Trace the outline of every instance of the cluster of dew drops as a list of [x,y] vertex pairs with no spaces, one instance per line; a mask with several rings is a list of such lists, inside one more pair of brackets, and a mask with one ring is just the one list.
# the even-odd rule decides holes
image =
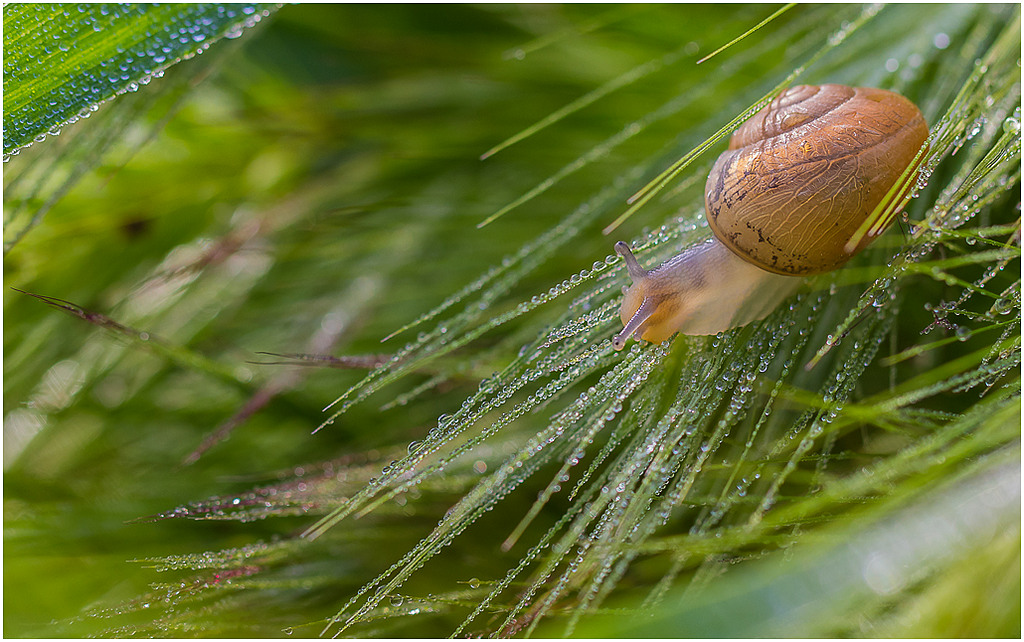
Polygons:
[[[967,341],[973,337],[975,331],[968,325],[955,324],[949,320],[950,315],[959,315],[983,323],[993,323],[1015,311],[1019,320],[1021,305],[1019,281],[996,295],[993,303],[980,316],[964,312],[962,307],[973,294],[984,290],[987,283],[1006,267],[1008,261],[996,261],[955,300],[941,301],[937,304],[925,303],[925,310],[934,316],[935,321],[924,330],[923,334],[937,326],[951,330],[958,341]],[[979,194],[986,191],[1008,189],[1011,181],[1007,174],[995,172],[994,183],[981,181],[966,198],[955,198],[949,193],[942,195],[949,205],[937,204],[933,210],[933,225],[951,229],[961,226],[980,212],[984,204]],[[996,111],[994,121],[1001,127],[1002,139],[997,145],[999,152],[990,162],[990,167],[1019,156],[1021,111],[1018,105],[1011,113]],[[1011,357],[1007,349],[988,354],[983,360],[982,369],[990,375],[984,383],[991,388],[1002,373],[1002,368],[992,363],[997,360],[1005,362]],[[989,124],[989,119],[980,115],[953,142],[952,154],[956,154],[967,143],[979,135]],[[953,286],[959,282],[937,268],[933,270],[933,277]],[[1008,324],[996,345],[1011,334],[1019,322]],[[972,246],[978,243],[978,237],[969,234],[964,237],[965,244]],[[919,188],[926,184],[931,168],[919,178]],[[1020,246],[1019,230],[1008,242]],[[977,382],[969,382],[959,389],[972,388]]]
[[[3,136],[5,141],[3,161],[8,162],[21,148],[7,148],[6,142],[14,138],[19,130],[34,129],[37,122],[58,122],[35,137],[33,142],[40,142],[50,135],[58,135],[63,127],[89,117],[101,104],[115,96],[135,91],[162,75],[171,65],[203,53],[218,37],[236,38],[269,14],[269,10],[253,4],[207,6],[197,12],[196,6],[180,5],[180,14],[163,20],[142,32],[140,40],[126,46],[118,45],[115,54],[92,69],[71,70],[77,76],[69,82],[58,84],[40,99],[34,99],[15,112],[5,115]],[[73,63],[90,40],[89,29],[98,34],[117,28],[120,24],[139,23],[153,7],[137,4],[67,5],[56,5],[62,13],[50,22],[40,22],[38,11],[12,12],[9,28],[14,33],[41,32],[42,44],[21,56],[5,56],[3,71],[6,85],[29,82],[39,65],[20,64],[38,58],[47,68],[62,69]],[[77,113],[64,117],[68,105],[79,107]]]

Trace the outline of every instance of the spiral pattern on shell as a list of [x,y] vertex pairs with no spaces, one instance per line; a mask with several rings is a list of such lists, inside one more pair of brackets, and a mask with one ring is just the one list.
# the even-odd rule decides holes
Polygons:
[[843,248],[912,161],[929,132],[920,110],[906,98],[886,90],[835,85],[803,86],[788,89],[734,132],[728,149],[717,160],[708,177],[705,193],[706,215],[716,237],[741,258],[765,270],[781,274],[806,275],[837,269],[872,239],[866,237],[851,254]]

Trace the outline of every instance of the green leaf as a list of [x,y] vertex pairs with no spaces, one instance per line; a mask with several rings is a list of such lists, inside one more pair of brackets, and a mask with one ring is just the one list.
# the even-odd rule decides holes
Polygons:
[[49,4],[11,3],[4,6],[4,116],[3,151],[5,159],[22,147],[58,132],[62,126],[94,111],[100,103],[125,92],[134,91],[177,62],[201,53],[221,37],[235,37],[270,13],[275,4]]

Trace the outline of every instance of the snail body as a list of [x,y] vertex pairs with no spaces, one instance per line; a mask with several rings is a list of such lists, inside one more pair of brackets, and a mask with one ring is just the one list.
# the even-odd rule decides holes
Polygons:
[[714,235],[709,241],[685,250],[651,271],[643,270],[626,244],[619,241],[614,248],[623,256],[634,285],[627,290],[620,313],[625,329],[612,340],[618,350],[631,335],[657,343],[677,332],[696,335],[713,334],[763,318],[784,298],[796,290],[805,276],[838,269],[885,229],[876,229],[850,248],[851,239],[906,170],[929,134],[921,111],[908,99],[887,90],[824,85],[792,87],[734,131],[728,149],[714,163],[705,186],[705,213]]

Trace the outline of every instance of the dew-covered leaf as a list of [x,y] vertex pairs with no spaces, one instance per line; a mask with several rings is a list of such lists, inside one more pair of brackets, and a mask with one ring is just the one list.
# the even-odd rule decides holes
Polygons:
[[6,160],[20,148],[56,133],[68,123],[97,109],[101,103],[119,94],[138,90],[173,64],[201,53],[222,37],[236,37],[277,7],[272,4],[77,4],[11,3],[4,5],[4,94],[3,153]]

